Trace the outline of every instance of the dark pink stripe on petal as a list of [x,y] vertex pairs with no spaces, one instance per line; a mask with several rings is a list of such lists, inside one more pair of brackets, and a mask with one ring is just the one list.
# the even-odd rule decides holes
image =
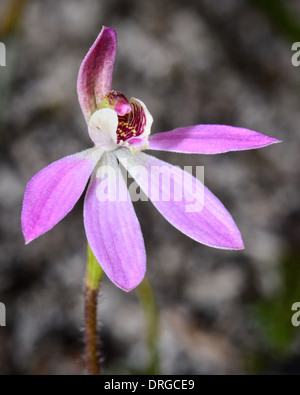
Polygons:
[[85,198],[84,211],[84,220],[87,237],[91,248],[106,274],[117,286],[126,291],[129,291],[136,287],[142,280],[145,274],[146,266],[146,256],[143,238],[139,223],[137,218],[124,180],[122,176],[114,153],[105,153],[97,170],[93,175]]
[[253,149],[263,147],[272,144],[280,142],[280,141],[272,137],[267,136],[251,130],[229,126],[221,125],[197,125],[188,127],[178,128],[168,132],[157,133],[149,137],[149,144],[148,149],[188,153],[214,154],[235,151]]
[[26,243],[31,241],[51,229],[63,218],[70,212],[83,192],[89,177],[101,155],[98,149],[93,148],[89,150],[66,157],[49,165],[36,174],[28,183],[25,192],[22,213],[22,228]]
[[115,31],[107,27],[103,27],[101,32],[93,45],[88,52],[81,65],[78,78],[77,89],[79,102],[86,120],[87,121],[100,104],[104,97],[111,89],[113,70],[117,47],[117,39]]

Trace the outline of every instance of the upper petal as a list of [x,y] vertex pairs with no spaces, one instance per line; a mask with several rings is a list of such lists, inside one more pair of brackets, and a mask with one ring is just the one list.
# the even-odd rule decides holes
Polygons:
[[117,39],[115,31],[107,27],[103,27],[101,32],[93,45],[88,52],[81,65],[78,78],[77,89],[79,102],[86,120],[87,121],[100,104],[104,97],[111,89],[113,70],[117,47]]
[[[241,235],[236,225],[231,216],[220,201],[198,180],[190,174],[178,168],[151,156],[141,152],[133,156],[129,151],[120,150],[116,152],[118,159],[140,186],[144,193],[151,199],[153,204],[172,225],[193,239],[209,246],[227,249],[241,249],[244,247]],[[167,183],[172,175],[172,181]]]
[[149,139],[149,149],[187,153],[215,154],[233,151],[244,150],[258,148],[280,142],[280,141],[272,137],[267,136],[251,130],[223,125],[195,125],[188,127],[178,128],[171,131],[154,134]]
[[36,174],[28,183],[25,192],[22,211],[22,228],[26,243],[31,241],[49,230],[53,227],[70,212],[81,195],[86,185],[90,175],[101,155],[101,151],[97,148],[93,148],[88,150],[68,156],[51,164]]
[[139,223],[137,218],[124,180],[122,176],[114,153],[110,152],[104,154],[98,168],[93,174],[85,199],[84,208],[84,220],[87,237],[91,248],[95,256],[110,279],[118,286],[124,290],[129,291],[136,287],[142,280],[145,274],[146,266],[146,257],[144,243]]

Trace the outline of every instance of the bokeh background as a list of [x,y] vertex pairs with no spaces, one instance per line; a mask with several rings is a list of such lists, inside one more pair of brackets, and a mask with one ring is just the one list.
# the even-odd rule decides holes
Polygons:
[[300,256],[299,159],[300,137],[300,68],[291,65],[291,44],[300,40],[300,3],[296,0],[184,0],[156,0],[148,1],[126,0],[30,0],[0,0],[0,40],[7,46],[7,66],[0,69],[0,302],[5,303],[7,311],[7,327],[0,327],[0,374],[84,374],[83,341],[83,285],[86,257],[86,243],[82,218],[82,199],[68,216],[50,232],[25,247],[20,226],[20,215],[24,189],[29,179],[39,170],[53,161],[91,146],[76,95],[76,80],[80,63],[104,24],[117,30],[119,44],[112,88],[144,100],[154,117],[153,133],[199,123],[228,124],[250,128],[283,140],[282,144],[257,150],[210,156],[153,153],[161,158],[177,165],[205,165],[205,183],[222,201],[232,214],[243,235],[246,249],[239,252],[221,251],[197,244],[170,226],[147,201],[135,205],[143,230],[148,257],[148,276],[157,307],[146,305],[152,325],[145,319],[136,292],[126,294],[104,278],[100,299],[101,345],[105,373],[224,374],[300,374],[300,329],[291,325],[291,305],[300,300]]

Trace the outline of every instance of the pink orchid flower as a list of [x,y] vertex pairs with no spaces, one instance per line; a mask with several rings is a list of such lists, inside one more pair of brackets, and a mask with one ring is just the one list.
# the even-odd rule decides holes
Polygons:
[[[191,238],[199,242],[212,247],[237,250],[244,248],[241,235],[233,219],[220,201],[204,186],[204,204],[202,209],[196,212],[188,212],[185,208],[190,197],[188,190],[181,201],[166,201],[153,198],[151,191],[147,191],[148,182],[154,184],[162,191],[166,188],[163,182],[152,174],[151,168],[156,165],[163,173],[172,168],[189,186],[198,187],[200,182],[191,175],[181,177],[183,171],[141,151],[146,149],[188,153],[211,154],[258,148],[279,142],[277,139],[249,130],[235,127],[218,125],[198,125],[180,128],[150,136],[150,132],[153,119],[143,102],[135,98],[128,100],[122,93],[111,90],[113,69],[117,46],[116,32],[104,26],[100,34],[86,56],[80,68],[77,87],[79,100],[94,147],[66,157],[51,164],[36,174],[27,185],[24,198],[22,214],[22,228],[26,244],[52,228],[71,211],[83,192],[91,175],[84,203],[84,222],[87,239],[94,254],[109,278],[121,289],[129,291],[136,287],[144,278],[146,267],[146,256],[142,232],[131,201],[128,194],[127,186],[118,169],[120,162],[134,179],[136,166],[143,166],[147,171],[147,177],[137,177],[136,182],[148,196],[158,210],[172,225]],[[119,196],[115,201],[100,199],[97,195],[97,189],[101,182],[101,178],[97,177],[97,171],[103,166],[109,166],[116,170]],[[113,184],[116,180],[108,177],[108,183]]]

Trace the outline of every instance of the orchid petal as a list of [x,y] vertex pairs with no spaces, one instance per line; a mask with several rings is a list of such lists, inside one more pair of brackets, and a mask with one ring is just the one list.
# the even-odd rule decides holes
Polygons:
[[113,70],[117,47],[117,40],[115,31],[104,26],[98,37],[93,45],[88,52],[81,65],[79,72],[77,85],[78,99],[86,121],[90,118],[91,114],[98,108],[103,98],[111,89]]
[[[229,249],[241,249],[244,247],[241,235],[236,225],[231,216],[220,201],[198,180],[188,173],[176,167],[151,156],[141,152],[135,155],[131,155],[129,151],[121,150],[115,152],[120,162],[127,170],[147,196],[151,199],[153,204],[168,221],[175,227],[188,236],[197,241],[206,245],[218,248]],[[199,209],[189,210],[190,205],[194,198],[192,191],[203,191],[202,207],[199,200]],[[166,201],[161,197],[170,193],[170,187],[172,197],[175,193],[175,190],[184,190],[181,199],[177,201],[175,199]],[[169,176],[171,171],[174,175],[174,184],[163,182],[162,178]],[[141,168],[146,170],[146,175],[141,172]],[[159,191],[158,197],[155,191]],[[159,169],[159,173],[155,169]]]
[[280,142],[279,140],[256,132],[251,130],[229,126],[221,125],[196,125],[188,127],[178,128],[171,131],[154,134],[149,139],[149,149],[167,151],[186,153],[214,154],[221,153],[258,148]]
[[68,156],[51,164],[37,173],[28,183],[25,192],[22,213],[22,228],[26,243],[28,243],[54,227],[57,223],[69,213],[76,203],[84,190],[90,175],[101,155],[99,148],[94,148]]
[[[136,287],[142,280],[145,274],[146,266],[146,256],[143,238],[139,223],[134,210],[127,188],[126,184],[122,176],[114,153],[107,152],[103,157],[97,170],[93,175],[85,198],[84,209],[84,221],[86,233],[91,249],[107,275],[117,286],[126,291],[129,291]],[[105,195],[106,190],[110,193]]]

